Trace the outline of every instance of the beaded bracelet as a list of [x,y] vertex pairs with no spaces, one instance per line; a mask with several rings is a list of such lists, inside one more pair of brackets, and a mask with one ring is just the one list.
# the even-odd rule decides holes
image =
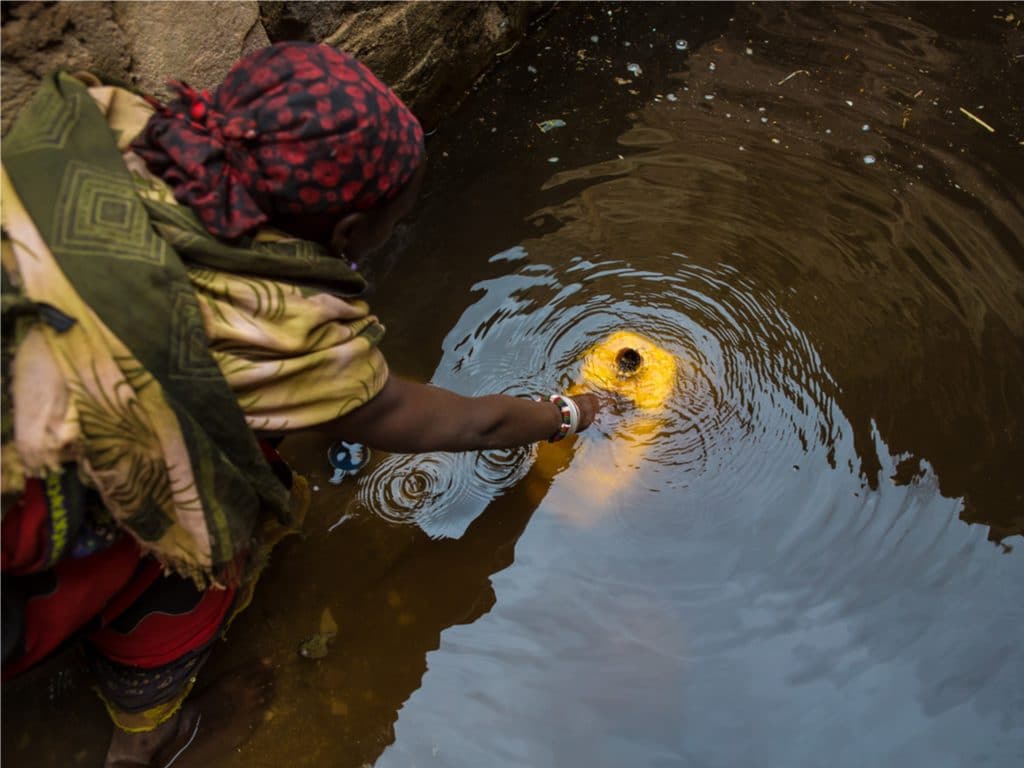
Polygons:
[[577,433],[580,420],[580,414],[579,407],[571,397],[554,394],[549,397],[549,401],[558,407],[561,418],[561,423],[557,431],[548,438],[549,442],[556,442]]

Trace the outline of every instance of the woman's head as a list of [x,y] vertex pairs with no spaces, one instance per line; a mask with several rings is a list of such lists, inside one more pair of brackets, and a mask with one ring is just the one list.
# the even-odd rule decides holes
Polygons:
[[157,111],[133,146],[149,167],[171,185],[178,200],[192,208],[212,234],[229,239],[253,234],[259,227],[270,222],[319,240],[340,239],[355,247],[357,242],[376,240],[390,224],[422,174],[425,153],[421,126],[401,100],[356,59],[329,46],[304,43],[282,43],[260,50],[238,61],[212,96],[178,84],[178,98]]

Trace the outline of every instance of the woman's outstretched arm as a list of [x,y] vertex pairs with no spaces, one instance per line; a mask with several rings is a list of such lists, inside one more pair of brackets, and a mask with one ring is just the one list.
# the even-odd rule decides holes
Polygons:
[[[400,453],[417,453],[433,451],[463,451],[514,447],[547,439],[557,431],[562,421],[558,408],[546,400],[541,402],[505,395],[466,397],[439,387],[410,381],[391,375],[382,390],[372,399],[357,409],[318,428],[334,436],[363,443],[373,448]],[[573,397],[580,410],[579,431],[591,424],[600,404],[596,396],[584,394]]]

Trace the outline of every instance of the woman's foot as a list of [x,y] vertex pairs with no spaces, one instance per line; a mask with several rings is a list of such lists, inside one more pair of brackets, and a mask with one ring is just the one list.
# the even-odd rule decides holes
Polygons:
[[187,768],[198,768],[235,749],[246,740],[263,717],[271,698],[273,680],[270,668],[263,663],[255,663],[225,674],[187,701],[176,715],[153,731],[133,734],[115,728],[105,762],[105,768]]

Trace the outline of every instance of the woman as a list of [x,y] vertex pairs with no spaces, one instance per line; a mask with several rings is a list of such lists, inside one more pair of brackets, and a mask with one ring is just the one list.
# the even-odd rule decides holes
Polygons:
[[106,761],[109,767],[204,763],[211,748],[233,746],[241,716],[259,704],[262,673],[250,674],[230,696],[221,691],[184,703],[215,639],[246,604],[272,545],[300,524],[308,499],[305,482],[286,467],[265,439],[310,427],[389,451],[478,450],[560,439],[590,425],[599,405],[592,394],[535,401],[499,395],[473,398],[391,376],[378,346],[385,330],[358,297],[366,283],[353,267],[389,238],[393,227],[412,207],[424,174],[423,130],[404,104],[358,61],[327,46],[293,43],[270,46],[239,61],[213,95],[177,83],[177,99],[165,106],[84,75],[55,74],[23,112],[4,144],[3,202],[4,328],[3,557],[5,678],[31,667],[72,637],[81,638],[101,694],[116,726]]

